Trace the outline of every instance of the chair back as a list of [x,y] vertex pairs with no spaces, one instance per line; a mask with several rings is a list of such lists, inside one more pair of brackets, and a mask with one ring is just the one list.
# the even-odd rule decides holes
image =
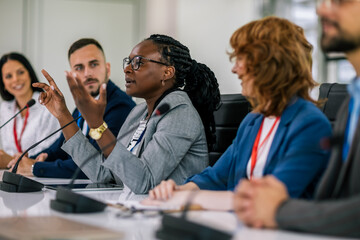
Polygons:
[[319,100],[324,99],[328,99],[325,103],[321,108],[322,112],[326,115],[330,122],[332,126],[333,127],[335,123],[338,110],[348,95],[347,88],[347,84],[331,83],[324,83],[320,85],[319,96]]
[[221,96],[222,105],[218,110],[214,112],[215,123],[216,127],[216,143],[214,147],[214,150],[209,153],[209,165],[213,166],[218,159],[222,154],[231,144],[236,135],[239,126],[241,122],[244,118],[251,110],[251,105],[242,94],[225,94]]

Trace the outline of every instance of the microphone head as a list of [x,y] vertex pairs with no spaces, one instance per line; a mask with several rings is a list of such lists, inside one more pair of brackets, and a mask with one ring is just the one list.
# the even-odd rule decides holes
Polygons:
[[343,136],[339,135],[334,135],[334,136],[321,139],[320,141],[320,145],[323,150],[331,150],[333,147],[340,146],[343,144]]
[[37,102],[33,99],[32,99],[28,101],[26,106],[28,107],[26,108],[29,108],[35,104]]
[[322,138],[320,141],[320,145],[321,149],[326,150],[330,150],[331,148],[332,147],[330,142],[330,138]]
[[170,109],[170,105],[166,103],[163,104],[157,108],[156,112],[155,110],[155,115],[159,116],[165,113]]

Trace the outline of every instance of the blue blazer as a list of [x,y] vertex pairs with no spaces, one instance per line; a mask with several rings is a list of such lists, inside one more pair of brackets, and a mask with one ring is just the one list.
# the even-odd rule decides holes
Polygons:
[[[48,157],[45,162],[38,162],[34,164],[33,174],[38,177],[63,178],[71,178],[77,168],[77,166],[69,155],[61,149],[65,139],[62,133],[61,136],[47,149],[41,153],[48,153]],[[125,93],[111,81],[109,79],[107,86],[107,104],[104,115],[104,120],[108,125],[109,130],[116,136],[125,120],[132,109],[135,105],[130,96]],[[99,150],[99,147],[96,142],[87,135],[87,137],[92,145]],[[72,115],[75,118],[79,116],[79,112],[76,108]],[[78,178],[87,178],[83,172],[79,172]],[[40,153],[31,157],[32,158],[36,158]]]
[[[331,126],[328,120],[325,116],[314,104],[299,97],[295,97],[283,113],[269,152],[263,174],[272,174],[286,185],[289,193],[291,197],[300,197],[307,198],[312,197],[316,184],[321,176],[327,165],[329,155],[329,151],[321,150],[320,143],[321,139],[331,136]],[[202,172],[189,178],[186,182],[192,181],[202,189],[213,190],[229,190],[233,191],[240,179],[248,177],[246,171],[248,162],[250,158],[254,142],[264,116],[257,113],[249,113],[241,123],[235,139],[213,167],[208,167]]]

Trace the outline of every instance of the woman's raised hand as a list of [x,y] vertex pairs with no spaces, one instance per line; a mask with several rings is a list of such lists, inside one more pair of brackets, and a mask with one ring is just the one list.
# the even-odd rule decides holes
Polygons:
[[58,119],[64,115],[64,113],[68,113],[69,112],[66,106],[65,100],[63,95],[57,86],[55,82],[48,72],[43,69],[42,73],[47,80],[49,84],[43,83],[37,82],[39,83],[33,83],[32,86],[34,87],[41,88],[45,91],[41,93],[39,97],[39,103],[45,106],[49,110],[52,115]]
[[66,76],[70,90],[72,94],[73,98],[78,109],[88,124],[92,128],[96,128],[100,126],[103,122],[103,116],[105,112],[106,104],[106,85],[104,82],[100,87],[99,93],[100,95],[98,100],[94,99],[86,90],[81,80],[77,77],[75,73],[66,72]]

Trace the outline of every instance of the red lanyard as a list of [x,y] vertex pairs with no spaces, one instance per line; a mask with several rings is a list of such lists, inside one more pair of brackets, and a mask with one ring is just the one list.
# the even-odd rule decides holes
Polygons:
[[22,152],[21,143],[22,136],[24,131],[27,124],[27,122],[29,115],[29,108],[27,108],[27,111],[25,117],[24,123],[20,136],[20,138],[18,138],[16,128],[16,117],[14,120],[13,131],[15,143],[16,147],[18,151],[18,152]]
[[257,159],[258,151],[262,146],[268,139],[275,127],[277,123],[280,119],[280,117],[277,117],[275,121],[270,130],[260,145],[259,147],[260,138],[264,122],[265,118],[263,120],[260,127],[254,143],[253,150],[252,148],[251,160],[250,179],[252,179],[254,168],[255,168]]

